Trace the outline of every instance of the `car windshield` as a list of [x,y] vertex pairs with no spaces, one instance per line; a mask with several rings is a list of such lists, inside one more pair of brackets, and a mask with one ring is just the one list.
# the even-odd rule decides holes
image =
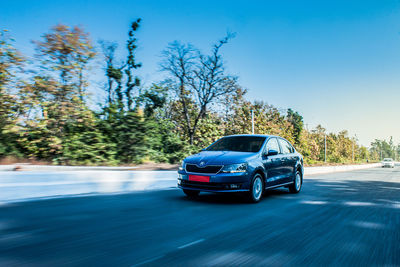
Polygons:
[[236,136],[232,137],[225,137],[220,139],[206,149],[206,151],[227,151],[248,152],[258,152],[261,148],[266,138],[267,137],[253,136]]
[[394,161],[390,158],[385,158],[384,161]]

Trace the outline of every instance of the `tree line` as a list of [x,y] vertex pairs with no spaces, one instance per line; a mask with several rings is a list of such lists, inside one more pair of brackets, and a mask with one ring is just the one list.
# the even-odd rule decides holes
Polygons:
[[[347,132],[329,133],[321,126],[309,130],[304,127],[303,117],[297,112],[290,109],[283,111],[261,100],[249,101],[246,97],[247,90],[238,83],[238,77],[227,72],[222,53],[223,49],[234,38],[234,34],[229,34],[214,43],[208,53],[204,53],[192,45],[176,41],[172,42],[161,52],[162,58],[159,65],[166,78],[148,85],[143,85],[137,73],[143,64],[137,60],[137,37],[142,21],[138,19],[132,22],[127,32],[126,44],[120,48],[117,43],[103,40],[95,46],[88,33],[81,27],[58,24],[32,43],[35,48],[33,59],[28,59],[15,48],[15,43],[7,29],[0,32],[0,158],[11,157],[18,159],[28,159],[68,165],[100,165],[135,164],[148,161],[176,163],[191,153],[197,152],[224,135],[251,133],[251,112],[254,111],[255,133],[279,135],[289,140],[304,156],[307,163],[312,164],[326,161],[335,163],[362,162],[398,155],[400,148],[391,141],[375,140],[369,149],[360,145]],[[97,108],[91,103],[88,91],[90,78],[94,74],[93,65],[96,59],[101,59],[104,70],[104,86],[94,86],[96,94],[106,95]],[[126,58],[117,58],[117,51],[125,49]],[[325,159],[325,143],[327,150]]]

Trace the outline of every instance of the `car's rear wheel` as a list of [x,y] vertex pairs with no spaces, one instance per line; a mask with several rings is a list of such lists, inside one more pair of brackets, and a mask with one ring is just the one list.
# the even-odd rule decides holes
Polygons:
[[197,197],[199,195],[200,191],[196,190],[193,190],[183,189],[184,194],[189,197]]
[[251,183],[250,186],[250,190],[247,195],[248,200],[252,203],[256,203],[260,201],[262,197],[264,190],[264,184],[263,179],[261,175],[257,173],[253,178]]
[[295,178],[293,184],[289,186],[289,191],[292,193],[299,193],[301,189],[302,185],[302,177],[300,171],[296,171]]

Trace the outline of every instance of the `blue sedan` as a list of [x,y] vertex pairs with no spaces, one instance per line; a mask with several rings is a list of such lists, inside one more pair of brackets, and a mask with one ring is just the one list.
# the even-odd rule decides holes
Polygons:
[[178,172],[178,185],[188,197],[192,197],[197,196],[201,191],[212,192],[243,192],[251,202],[259,202],[265,190],[271,189],[283,186],[287,187],[291,193],[296,193],[300,192],[302,186],[304,169],[303,168],[303,158],[287,140],[279,136],[265,135],[234,135],[221,138],[199,153],[188,157],[184,160]]

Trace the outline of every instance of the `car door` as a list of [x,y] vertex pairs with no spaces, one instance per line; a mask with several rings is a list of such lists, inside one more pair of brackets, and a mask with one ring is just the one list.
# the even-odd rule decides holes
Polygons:
[[[273,137],[268,140],[266,145],[265,145],[262,158],[264,167],[266,171],[266,187],[270,187],[276,185],[280,183],[279,181],[282,177],[280,170],[281,162],[281,158],[280,149],[277,138]],[[267,156],[269,150],[272,150],[270,149],[278,151],[278,155],[273,155]]]
[[279,138],[279,144],[281,148],[282,157],[281,160],[281,172],[283,176],[281,182],[285,183],[293,181],[295,168],[296,166],[296,158],[295,151],[291,144],[287,141],[283,139]]

